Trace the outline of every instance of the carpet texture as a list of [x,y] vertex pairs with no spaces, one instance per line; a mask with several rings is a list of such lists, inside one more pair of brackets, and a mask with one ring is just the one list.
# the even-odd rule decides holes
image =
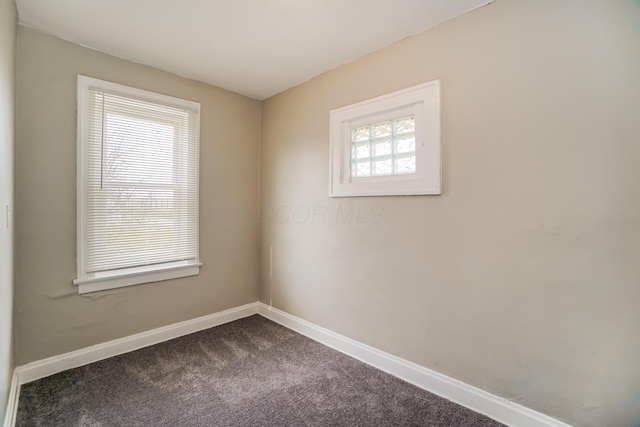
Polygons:
[[336,426],[500,426],[500,423],[409,384],[256,315],[244,319],[54,375],[22,386],[20,393],[16,426]]

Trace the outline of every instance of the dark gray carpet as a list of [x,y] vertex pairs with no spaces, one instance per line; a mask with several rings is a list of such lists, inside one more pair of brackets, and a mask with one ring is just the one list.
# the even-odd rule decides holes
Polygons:
[[420,389],[256,315],[251,317],[51,376],[21,386],[16,426],[334,426],[501,426],[493,420]]

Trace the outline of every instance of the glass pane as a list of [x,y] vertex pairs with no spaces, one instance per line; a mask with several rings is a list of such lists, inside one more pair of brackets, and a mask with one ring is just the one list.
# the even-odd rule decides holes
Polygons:
[[356,177],[365,177],[381,175],[408,174],[416,172],[416,165],[415,116],[411,115],[358,127],[351,129],[352,144],[351,149],[351,176]]
[[363,126],[365,127],[361,127],[353,129],[352,130],[352,141],[368,141],[370,136],[370,131],[369,126]]
[[416,159],[414,155],[410,157],[396,158],[396,173],[400,174],[415,173],[416,171]]
[[413,115],[395,120],[395,133],[400,133],[415,132],[415,118]]
[[415,136],[410,136],[408,137],[401,137],[397,139],[396,143],[396,147],[397,153],[406,153],[415,152]]
[[375,138],[387,136],[391,135],[391,121],[388,121],[384,122],[378,123],[374,125],[374,136]]
[[370,145],[365,145],[355,146],[355,158],[360,159],[366,158],[370,157]]
[[356,170],[356,176],[370,176],[370,163],[368,162],[363,162],[361,163],[357,163]]
[[391,155],[392,153],[392,146],[391,141],[387,140],[387,141],[380,142],[375,144],[375,156],[378,157],[378,156]]
[[374,163],[375,172],[373,173],[376,175],[384,175],[391,174],[393,173],[392,166],[392,159],[387,159],[385,160],[381,160]]

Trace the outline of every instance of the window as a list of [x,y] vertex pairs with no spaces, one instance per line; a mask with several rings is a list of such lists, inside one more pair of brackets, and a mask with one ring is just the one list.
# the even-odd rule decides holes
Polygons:
[[199,104],[78,75],[78,235],[77,260],[78,276],[74,283],[82,293],[195,275],[199,273],[198,240],[198,190]]
[[416,172],[415,121],[415,114],[407,116],[351,128],[351,157],[352,177],[363,177],[408,174]]
[[441,118],[440,81],[437,80],[331,111],[330,116],[331,157],[330,162],[330,197],[441,194]]

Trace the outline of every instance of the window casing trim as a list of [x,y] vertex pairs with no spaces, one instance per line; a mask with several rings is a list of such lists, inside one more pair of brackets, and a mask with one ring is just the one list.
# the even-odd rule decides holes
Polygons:
[[[77,89],[77,238],[76,250],[77,278],[72,281],[77,286],[80,294],[140,284],[198,275],[201,264],[199,257],[199,246],[196,236],[195,259],[167,262],[152,265],[124,268],[96,273],[88,273],[84,256],[87,252],[87,233],[85,221],[86,186],[88,182],[88,149],[87,142],[89,129],[88,122],[89,88],[96,88],[112,94],[196,112],[197,116],[196,128],[199,134],[199,121],[200,103],[147,91],[85,76],[78,74]],[[196,216],[195,227],[195,233],[198,237],[199,222]],[[199,180],[195,181],[195,191],[199,192]],[[196,214],[199,210],[198,201],[196,197]],[[196,152],[196,159],[200,154]],[[199,152],[199,142],[197,146]]]

